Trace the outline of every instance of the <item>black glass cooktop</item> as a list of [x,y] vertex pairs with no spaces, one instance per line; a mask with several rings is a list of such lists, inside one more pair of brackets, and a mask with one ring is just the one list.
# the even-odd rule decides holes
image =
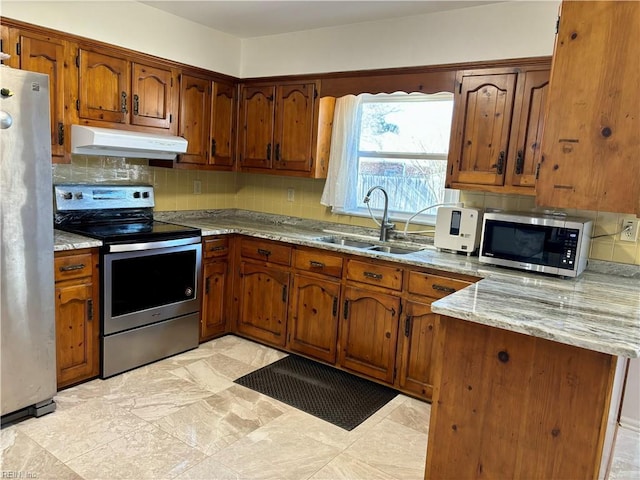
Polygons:
[[119,223],[99,224],[65,225],[57,225],[55,228],[101,240],[105,243],[125,243],[166,240],[201,236],[201,230],[195,228],[152,220],[144,222]]

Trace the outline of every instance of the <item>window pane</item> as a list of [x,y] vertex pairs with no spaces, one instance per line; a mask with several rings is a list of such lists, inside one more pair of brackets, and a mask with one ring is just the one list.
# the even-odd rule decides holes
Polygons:
[[411,153],[433,153],[446,154],[448,150],[453,106],[453,95],[444,99],[439,95],[436,100],[422,99],[418,100],[408,95],[398,101],[367,101],[362,104],[362,113],[359,151]]
[[[374,186],[381,185],[389,195],[389,209],[394,211],[412,213],[424,207],[444,201],[444,185],[446,173],[446,160],[425,160],[378,158],[369,158],[360,156],[359,161],[359,169],[357,189],[357,206],[367,208],[363,200],[368,190]],[[384,195],[380,192],[375,192],[371,196],[370,203],[371,209],[384,209]]]

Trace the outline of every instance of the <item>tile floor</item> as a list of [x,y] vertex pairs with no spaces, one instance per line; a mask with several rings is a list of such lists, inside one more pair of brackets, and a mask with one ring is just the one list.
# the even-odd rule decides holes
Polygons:
[[[96,380],[60,392],[56,397],[57,411],[38,419],[30,419],[3,429],[0,433],[1,459],[0,478],[77,479],[282,479],[368,479],[423,479],[430,405],[400,394],[354,430],[348,432],[270,398],[233,383],[234,379],[283,357],[282,352],[233,336],[226,336],[202,345],[197,349],[104,381]],[[611,479],[640,479],[640,433],[621,429]]]

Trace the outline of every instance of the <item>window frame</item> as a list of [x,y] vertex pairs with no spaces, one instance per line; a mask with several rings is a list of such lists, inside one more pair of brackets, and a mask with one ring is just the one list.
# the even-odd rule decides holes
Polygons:
[[[385,151],[360,150],[360,133],[363,106],[368,103],[386,103],[425,102],[424,94],[430,97],[429,102],[446,101],[453,101],[453,94],[449,92],[442,92],[434,94],[396,92],[391,94],[363,94],[358,113],[359,118],[357,135],[358,141],[357,160],[357,171],[359,172],[360,159],[365,158],[401,159],[436,160],[447,162],[448,158],[448,147],[446,153],[430,153],[422,154]],[[434,208],[417,215],[415,211],[409,213],[389,210],[388,214],[390,221],[405,222],[412,217],[411,223],[434,226],[436,222],[436,209]],[[334,207],[333,212],[337,214],[371,218],[368,207],[364,206],[347,207]],[[444,197],[443,202],[436,205],[459,203],[460,190],[444,188]],[[383,210],[371,207],[371,211],[378,221],[382,216]],[[349,184],[355,190],[358,180],[359,173],[354,178],[349,178]],[[430,205],[425,205],[420,208],[425,208]],[[442,95],[439,99],[438,95]]]

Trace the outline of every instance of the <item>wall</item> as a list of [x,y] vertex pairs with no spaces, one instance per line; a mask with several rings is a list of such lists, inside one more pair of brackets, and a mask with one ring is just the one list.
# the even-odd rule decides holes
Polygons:
[[[235,208],[342,223],[375,227],[372,220],[368,218],[332,214],[330,209],[319,203],[325,181],[300,178],[228,172],[212,172],[168,169],[146,166],[146,160],[125,160],[121,158],[94,157],[75,155],[71,165],[53,165],[54,183],[73,182],[114,181],[140,182],[155,185],[156,210],[162,211],[229,208]],[[593,239],[589,258],[640,265],[640,243],[621,242],[616,235]],[[534,197],[492,194],[475,192],[462,192],[461,200],[466,206],[526,211],[535,208]],[[570,215],[592,218],[594,222],[594,236],[612,234],[619,230],[623,216],[615,213],[574,210],[567,210]],[[201,181],[201,194],[193,194],[193,180]],[[288,201],[288,188],[294,188],[294,201]]]
[[97,40],[164,58],[238,77],[240,73],[241,45],[240,39],[180,18],[134,1],[123,0],[115,1],[11,1],[1,0],[0,5],[0,15],[10,18]]
[[484,60],[552,55],[559,1],[520,1],[501,3],[424,15],[263,37],[242,40],[241,77],[266,76],[440,64]]

